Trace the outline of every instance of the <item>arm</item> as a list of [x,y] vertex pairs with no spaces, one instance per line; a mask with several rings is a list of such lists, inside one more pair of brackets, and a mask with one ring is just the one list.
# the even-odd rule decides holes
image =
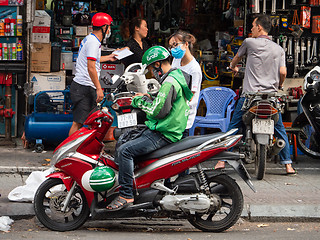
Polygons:
[[146,112],[149,117],[161,119],[165,117],[170,113],[172,106],[172,104],[175,100],[176,96],[176,92],[174,86],[170,83],[164,83],[161,87],[157,96],[153,101],[149,98],[146,96],[139,96],[135,97],[132,101],[132,106],[136,108],[139,108]]
[[101,56],[100,61],[101,62],[112,61],[112,62],[117,60],[117,58],[115,58],[116,54],[109,54],[111,55]]
[[242,57],[239,57],[238,53],[237,53],[232,60],[230,64],[230,68],[232,71],[237,73],[238,71],[238,67],[236,65],[240,62],[241,58]]
[[279,88],[282,88],[283,86],[283,84],[285,80],[287,74],[287,70],[285,66],[281,67],[280,68],[280,77]]
[[96,88],[97,96],[96,102],[99,102],[103,99],[104,95],[99,81],[97,72],[95,66],[96,61],[88,59],[87,61],[88,71],[90,77]]

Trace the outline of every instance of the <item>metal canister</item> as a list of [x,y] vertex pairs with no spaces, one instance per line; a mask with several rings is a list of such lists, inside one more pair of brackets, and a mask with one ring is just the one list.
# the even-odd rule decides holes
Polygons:
[[17,60],[17,48],[16,43],[12,43],[11,50],[12,54],[11,55],[11,60]]
[[2,45],[3,47],[3,51],[2,52],[3,56],[3,60],[8,60],[8,48],[7,43],[3,43]]

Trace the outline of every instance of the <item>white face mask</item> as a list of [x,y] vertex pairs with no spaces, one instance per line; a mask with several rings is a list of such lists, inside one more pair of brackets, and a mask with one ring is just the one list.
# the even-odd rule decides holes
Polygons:
[[111,27],[108,34],[106,34],[105,38],[108,38],[106,39],[110,38],[111,34]]

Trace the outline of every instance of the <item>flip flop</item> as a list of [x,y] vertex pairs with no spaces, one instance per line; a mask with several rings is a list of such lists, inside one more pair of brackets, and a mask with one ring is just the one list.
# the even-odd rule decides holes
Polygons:
[[285,174],[290,175],[296,175],[298,173],[296,169],[293,168],[294,172],[288,172]]
[[126,199],[122,197],[119,196],[117,197],[105,208],[109,211],[118,211],[127,207],[133,205],[133,200],[135,199]]

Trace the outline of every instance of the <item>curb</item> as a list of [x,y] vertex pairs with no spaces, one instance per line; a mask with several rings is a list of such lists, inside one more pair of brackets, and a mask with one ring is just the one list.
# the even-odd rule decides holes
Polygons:
[[50,167],[20,167],[4,166],[0,166],[0,174],[10,174],[14,173],[23,174],[28,174],[34,171],[43,171],[48,169]]
[[288,204],[284,205],[276,204],[246,204],[241,215],[243,217],[247,218],[252,221],[259,219],[259,220],[264,219],[269,219],[276,220],[287,219],[298,220],[305,219],[316,220],[316,219],[320,220],[320,205],[312,204],[308,204],[304,205],[300,204]]

